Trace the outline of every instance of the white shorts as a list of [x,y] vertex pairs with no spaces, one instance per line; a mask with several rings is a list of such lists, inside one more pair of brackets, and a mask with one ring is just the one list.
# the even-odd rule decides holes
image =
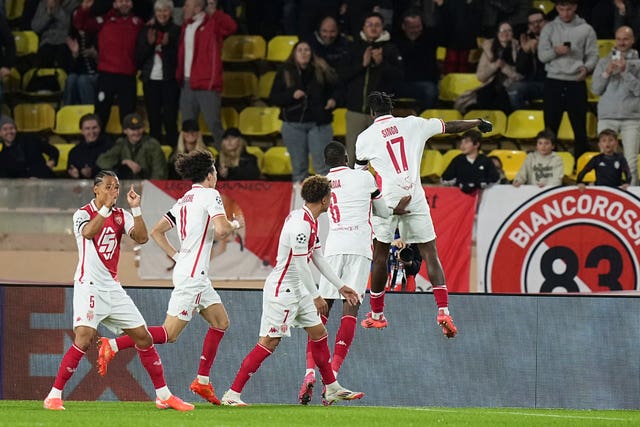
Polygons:
[[[371,260],[365,256],[352,254],[343,254],[339,255],[332,255],[325,258],[334,271],[343,281],[347,285],[357,292],[361,303],[363,301],[371,268]],[[319,291],[321,296],[325,299],[345,299],[339,293],[337,289],[322,275],[319,284]]]
[[392,215],[388,218],[381,218],[376,216],[372,216],[372,223],[375,239],[383,243],[390,243],[394,240],[396,227],[399,229],[402,240],[406,243],[426,243],[434,240],[436,236],[432,220],[429,213],[413,213],[399,216],[397,215]]
[[262,337],[276,337],[291,336],[290,329],[293,327],[303,328],[315,326],[322,323],[316,307],[310,294],[299,297],[293,292],[288,293],[282,292],[277,297],[263,293],[263,306],[259,336]]
[[130,297],[120,285],[114,285],[113,289],[103,290],[98,290],[94,285],[75,283],[73,299],[74,318],[73,327],[86,326],[97,330],[98,325],[102,324],[117,335],[122,334],[124,329],[134,329],[147,324],[138,309]]
[[206,276],[204,279],[187,277],[174,282],[174,289],[171,294],[170,300],[168,304],[167,314],[188,322],[192,319],[194,313],[206,308],[217,303],[222,303],[220,296],[213,287],[211,282]]

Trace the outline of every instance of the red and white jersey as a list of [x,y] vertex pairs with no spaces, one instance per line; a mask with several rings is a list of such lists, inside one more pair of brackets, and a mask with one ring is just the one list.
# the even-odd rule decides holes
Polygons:
[[206,188],[198,184],[194,184],[191,189],[184,194],[163,217],[176,229],[180,243],[179,253],[173,271],[173,278],[196,277],[208,277],[208,273],[210,261],[210,255],[214,239],[213,218],[221,215],[226,216],[221,196],[218,191],[212,188]]
[[372,259],[372,228],[370,219],[371,211],[371,194],[378,191],[374,178],[368,171],[350,169],[345,166],[330,169],[326,177],[331,181],[332,190],[330,207],[328,211],[329,221],[329,230],[324,250],[324,256],[343,254],[359,255]]
[[302,283],[292,259],[297,256],[304,256],[309,262],[314,251],[321,248],[318,236],[318,225],[317,221],[307,207],[303,205],[302,209],[293,210],[286,219],[280,234],[276,264],[273,271],[267,277],[264,288],[264,292],[277,296],[282,292],[293,292],[299,296],[307,292]]
[[408,195],[413,196],[408,208],[412,212],[423,212],[428,209],[420,178],[420,165],[426,141],[432,136],[443,133],[445,129],[444,122],[439,119],[426,119],[414,116],[410,116],[402,118],[385,115],[376,118],[371,126],[358,135],[356,143],[356,159],[361,160],[368,160],[377,173],[377,178],[380,182],[383,195],[389,206],[395,206],[402,197]]
[[80,284],[90,283],[98,289],[107,289],[115,285],[119,285],[117,270],[119,259],[121,238],[123,234],[129,235],[134,225],[133,216],[129,212],[115,206],[110,216],[106,218],[102,229],[91,239],[87,239],[82,236],[82,230],[86,224],[99,214],[94,199],[90,203],[77,210],[73,216],[73,228],[77,243],[79,258],[73,281]]

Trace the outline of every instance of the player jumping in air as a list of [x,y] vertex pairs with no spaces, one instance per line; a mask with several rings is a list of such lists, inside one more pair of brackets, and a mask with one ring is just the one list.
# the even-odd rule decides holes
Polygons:
[[417,245],[419,251],[426,264],[438,310],[437,321],[446,337],[452,338],[458,333],[448,309],[448,292],[442,267],[437,253],[435,232],[425,194],[420,181],[420,164],[426,141],[432,136],[442,133],[457,133],[476,127],[483,132],[492,130],[492,124],[484,119],[447,121],[439,119],[428,119],[412,116],[402,118],[391,116],[393,106],[391,97],[383,92],[371,92],[368,97],[368,103],[374,123],[359,135],[356,142],[356,164],[364,168],[370,163],[376,173],[387,206],[395,206],[401,198],[410,195],[411,201],[407,208],[411,212],[402,216],[393,215],[388,218],[373,217],[374,243],[370,299],[371,311],[361,323],[364,328],[385,328],[388,324],[383,312],[384,306],[384,289],[387,278],[387,259],[390,245],[397,227],[404,242]]

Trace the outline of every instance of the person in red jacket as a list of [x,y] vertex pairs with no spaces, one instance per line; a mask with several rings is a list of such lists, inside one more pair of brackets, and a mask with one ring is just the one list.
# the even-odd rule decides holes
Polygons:
[[95,113],[99,116],[101,123],[107,123],[114,100],[117,97],[121,122],[126,115],[135,112],[136,94],[136,78],[137,68],[135,58],[137,35],[145,25],[143,21],[132,14],[132,0],[114,0],[112,9],[103,16],[94,17],[90,11],[95,0],[83,0],[81,6],[74,12],[73,23],[77,30],[98,33],[98,63],[97,98],[95,106]]
[[215,146],[219,149],[223,131],[220,115],[222,84],[222,54],[223,38],[235,32],[238,24],[228,15],[217,8],[217,0],[201,0],[186,0],[183,9],[183,22],[178,53],[178,65],[176,73],[177,80],[181,84],[180,111],[184,120],[192,119],[197,120],[201,111],[208,127],[212,132]]

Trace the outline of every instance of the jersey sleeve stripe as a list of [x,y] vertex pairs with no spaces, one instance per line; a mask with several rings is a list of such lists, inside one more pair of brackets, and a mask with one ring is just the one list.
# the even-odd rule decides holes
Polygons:
[[164,216],[163,216],[165,220],[167,220],[170,224],[172,228],[175,227],[176,222],[175,217],[169,210],[168,212],[166,212]]
[[223,213],[218,213],[211,217],[212,219],[220,216],[225,216],[225,214]]

